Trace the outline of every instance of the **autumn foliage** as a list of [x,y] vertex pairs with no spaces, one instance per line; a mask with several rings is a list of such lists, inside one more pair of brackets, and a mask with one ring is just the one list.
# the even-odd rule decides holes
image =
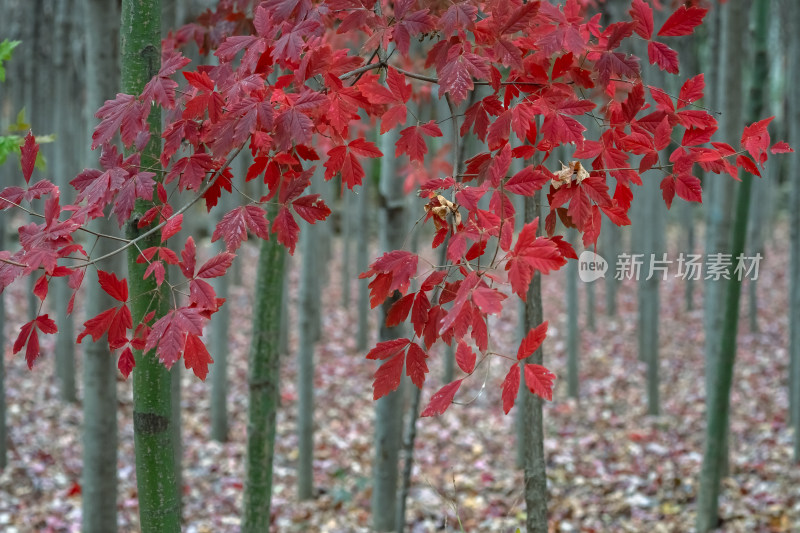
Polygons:
[[[45,199],[41,220],[19,227],[19,248],[0,252],[0,291],[22,276],[37,276],[34,293],[44,302],[51,279],[65,276],[74,292],[85,282],[98,283],[119,304],[86,321],[77,340],[106,338],[125,376],[135,370],[132,349],[152,351],[167,368],[182,359],[203,380],[212,361],[203,338],[203,328],[223,303],[207,280],[226,274],[240,245],[249,238],[276,239],[293,254],[302,225],[325,220],[331,212],[319,195],[308,193],[313,177],[340,180],[343,189],[358,189],[366,178],[365,166],[374,158],[394,157],[450,172],[427,174],[414,188],[427,202],[424,221],[433,227],[432,247],[446,246],[447,265],[430,265],[411,252],[396,249],[375,260],[367,272],[372,307],[399,293],[385,320],[391,325],[410,321],[412,337],[379,343],[366,357],[380,362],[373,386],[376,400],[398,387],[404,372],[418,388],[425,384],[430,350],[436,342],[456,343],[456,362],[465,375],[434,393],[422,416],[444,413],[461,386],[490,356],[510,362],[500,395],[505,413],[512,409],[521,378],[535,395],[551,400],[554,375],[542,366],[524,362],[546,340],[546,322],[527,333],[515,355],[492,352],[487,317],[500,314],[513,295],[525,300],[533,275],[557,270],[577,254],[556,232],[558,222],[578,230],[586,247],[595,244],[603,224],[626,225],[635,190],[646,179],[659,179],[667,208],[676,199],[701,202],[701,183],[693,169],[737,178],[739,169],[758,175],[770,153],[790,151],[786,143],[771,144],[767,119],[745,128],[741,139],[715,140],[716,118],[695,103],[704,96],[703,74],[687,80],[676,96],[641,79],[642,60],[625,51],[631,39],[647,41],[648,62],[677,75],[680,64],[670,39],[692,34],[708,10],[681,4],[657,31],[649,2],[632,0],[628,20],[606,25],[600,15],[588,16],[587,2],[568,0],[562,8],[545,1],[506,0],[446,2],[351,0],[269,0],[262,2],[224,0],[197,21],[174,32],[164,42],[161,69],[139,95],[118,94],[99,109],[91,147],[100,150],[99,168],[85,170],[71,181],[78,194],[73,205],[60,205],[60,191],[45,179],[30,183],[38,146],[31,132],[21,149],[24,185],[0,191],[0,209],[27,208],[32,200]],[[185,294],[164,317],[149,313],[142,324],[132,324],[126,280],[98,269],[80,235],[90,221],[105,215],[160,235],[161,246],[140,250],[139,260],[161,286],[168,265],[176,265],[183,278],[170,285]],[[224,241],[227,250],[198,265],[194,238],[175,242],[188,207],[201,200],[210,213],[228,193],[241,204],[223,215],[211,239]],[[32,367],[40,351],[39,334],[56,334],[55,322],[44,313],[22,327],[14,347]],[[163,108],[166,119],[160,168],[141,168],[140,153],[151,137],[146,120],[154,107]],[[551,211],[544,221],[528,221],[516,236],[513,196],[530,196],[544,193]],[[485,143],[481,153],[466,153],[462,166],[459,150],[432,153],[430,140],[448,133],[456,149],[470,133]],[[408,107],[432,99],[446,99],[453,116],[422,122]],[[192,67],[179,50],[192,43],[217,57],[217,64]],[[394,153],[383,154],[371,132],[398,130]],[[233,176],[230,163],[245,149],[254,159],[245,176]],[[244,181],[263,180],[266,195],[250,199],[239,192]],[[195,194],[187,205],[172,205],[175,190]],[[570,161],[562,164],[550,157],[557,146],[566,146]],[[146,202],[150,209],[138,220],[130,220],[135,202]],[[601,125],[599,135],[588,136],[588,121]],[[511,172],[513,161],[522,161],[522,170]],[[121,242],[120,251],[138,243]]]

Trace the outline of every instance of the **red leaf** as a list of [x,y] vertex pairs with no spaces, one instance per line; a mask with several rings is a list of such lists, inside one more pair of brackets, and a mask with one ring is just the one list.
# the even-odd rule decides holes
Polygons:
[[472,301],[480,310],[482,312],[486,314],[500,314],[502,310],[502,301],[506,299],[506,295],[501,293],[495,289],[493,289],[486,287],[477,287],[472,294]]
[[458,343],[455,354],[455,359],[460,369],[470,375],[474,370],[476,362],[476,355],[470,347],[461,339]]
[[385,360],[405,350],[405,348],[412,342],[408,339],[402,338],[400,339],[396,339],[380,342],[367,354],[366,358],[372,360]]
[[423,134],[428,136],[437,137],[444,136],[439,127],[434,120],[420,126],[412,126],[400,131],[400,137],[396,144],[395,157],[399,157],[401,154],[406,153],[412,161],[416,160],[424,163],[424,157],[428,150]]
[[378,369],[375,374],[373,385],[373,399],[376,400],[390,393],[398,388],[402,379],[404,356],[402,351],[384,362]]
[[358,138],[345,145],[337,146],[328,151],[328,160],[324,165],[326,169],[325,174],[325,179],[328,180],[334,177],[337,173],[341,173],[343,182],[352,190],[356,185],[360,185],[365,174],[364,170],[356,155],[373,158],[382,157],[382,153],[373,143],[369,142],[362,138]]
[[459,379],[444,386],[433,395],[429,403],[419,416],[424,417],[439,415],[445,412],[452,402],[455,394],[458,390],[463,380]]
[[694,202],[702,202],[702,190],[700,180],[694,176],[686,174],[676,176],[675,190],[678,196],[687,201]]
[[517,354],[517,359],[520,360],[532,355],[541,345],[546,337],[548,326],[548,322],[546,321],[538,326],[530,330],[519,346]]
[[277,240],[289,250],[290,255],[293,255],[299,236],[300,229],[292,214],[286,207],[282,207],[279,211],[273,222],[272,229],[272,233],[277,234]]
[[155,348],[159,359],[168,369],[178,360],[184,347],[186,334],[202,335],[204,320],[197,308],[182,307],[171,311],[153,324],[151,332],[148,336],[144,351],[149,351]]
[[794,151],[787,142],[779,142],[774,144],[770,150],[771,154],[786,153],[790,153],[794,152]]
[[119,280],[114,273],[107,273],[101,270],[98,270],[98,277],[101,288],[114,299],[123,303],[127,301],[128,297],[128,286],[125,278]]
[[152,78],[145,86],[141,96],[144,101],[154,101],[166,109],[172,109],[175,105],[175,90],[179,85],[169,77],[188,64],[190,60],[179,53],[176,53],[165,59],[162,58],[162,64],[157,75]]
[[122,374],[127,380],[132,370],[135,366],[135,359],[133,355],[132,351],[130,347],[126,347],[121,353],[118,362],[118,368]]
[[196,334],[187,335],[183,353],[185,368],[192,369],[194,373],[200,380],[204,381],[208,373],[208,367],[213,361],[203,341]]
[[643,0],[633,0],[629,13],[636,24],[634,30],[641,38],[649,40],[652,36],[654,25],[652,8]]
[[47,276],[43,275],[39,277],[34,285],[33,292],[43,303],[47,295],[49,286]]
[[196,265],[196,247],[193,239],[191,236],[187,238],[184,249],[181,253],[182,262],[179,262],[179,266],[184,277],[188,279],[193,278]]
[[236,257],[234,253],[224,252],[215,256],[202,265],[197,273],[197,277],[206,279],[223,276],[231,265],[235,257]]
[[20,149],[22,170],[24,179],[28,184],[33,172],[37,155],[39,150],[39,146],[30,130],[29,130]]
[[708,10],[696,7],[692,7],[680,6],[667,20],[658,32],[658,36],[678,36],[689,35],[693,32],[695,27],[701,24],[704,17]]
[[132,144],[138,135],[148,129],[146,120],[149,113],[149,107],[138,100],[135,96],[119,93],[114,100],[107,100],[94,116],[102,119],[93,132],[91,149],[94,149],[110,141],[116,132],[120,130],[121,140],[127,148]]
[[52,334],[57,332],[57,327],[54,321],[46,314],[37,316],[35,319],[25,324],[21,327],[19,335],[14,344],[13,349],[14,354],[18,353],[23,347],[27,345],[26,354],[26,361],[30,370],[40,353],[40,348],[38,335],[38,331],[47,334]]
[[369,284],[371,292],[371,304],[373,308],[381,303],[396,290],[404,294],[407,290],[410,282],[410,278],[416,274],[418,262],[418,256],[410,252],[399,250],[386,253],[370,265],[370,270],[359,275],[360,280],[375,275],[375,279]]
[[162,243],[166,241],[171,237],[180,232],[183,216],[182,214],[178,214],[178,215],[171,217],[162,228],[161,233],[161,241]]
[[317,221],[324,220],[331,214],[330,208],[324,203],[319,194],[311,194],[299,198],[292,203],[295,212],[308,223],[313,224]]
[[212,236],[212,243],[221,238],[225,241],[227,250],[233,252],[240,246],[242,241],[247,240],[247,231],[249,230],[259,237],[265,240],[269,240],[268,225],[265,211],[257,206],[241,206],[231,211],[224,216],[217,225]]
[[552,401],[552,396],[553,382],[556,376],[543,366],[536,364],[525,364],[525,378],[526,384],[532,393],[548,401]]
[[519,392],[520,376],[519,364],[513,364],[510,368],[502,384],[502,397],[504,414],[507,414],[514,405]]
[[680,109],[693,102],[703,98],[705,86],[704,78],[704,74],[702,73],[687,80],[681,88],[679,95],[678,108]]
[[412,343],[409,347],[406,358],[406,373],[414,384],[421,390],[425,380],[425,374],[429,371],[426,362],[428,355],[418,344]]
[[655,41],[648,42],[648,56],[651,64],[657,64],[661,70],[674,74],[679,74],[679,64],[678,53],[665,44]]
[[405,321],[412,307],[414,299],[414,294],[412,293],[401,298],[394,303],[387,314],[386,319],[386,327],[394,327]]

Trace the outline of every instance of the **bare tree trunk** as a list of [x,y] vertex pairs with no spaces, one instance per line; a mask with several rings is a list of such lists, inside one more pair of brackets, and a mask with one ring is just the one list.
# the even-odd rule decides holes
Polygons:
[[[727,437],[729,425],[730,396],[737,345],[741,277],[733,274],[725,283],[725,303],[722,326],[715,363],[714,379],[707,410],[707,428],[704,455],[699,487],[696,525],[699,533],[705,533],[716,528],[719,522],[718,500],[727,461]],[[755,0],[754,10],[755,30],[753,68],[749,100],[748,119],[751,123],[760,116],[763,105],[763,91],[768,75],[767,45],[769,12],[769,0]],[[737,192],[735,223],[733,227],[730,252],[735,261],[745,250],[752,175],[743,171],[741,175],[742,181]],[[747,11],[736,15],[747,16]]]
[[[794,460],[800,463],[800,209],[796,209],[800,202],[800,173],[795,171],[790,174],[792,178],[792,187],[791,198],[794,208],[790,210],[791,245],[790,250],[790,308],[789,313],[790,335],[790,414],[794,429]],[[788,88],[790,112],[788,119],[790,126],[790,139],[793,146],[800,146],[800,9],[788,9],[790,18],[789,39],[790,45],[788,61],[790,71]],[[796,169],[800,159],[800,150],[795,149],[795,153],[791,155],[792,159],[791,168]]]
[[[548,533],[546,460],[544,453],[543,400],[533,394],[525,387],[522,396],[523,402],[520,406],[523,410],[522,414],[524,445],[524,491],[527,511],[526,524],[528,533]],[[527,331],[543,322],[543,309],[541,293],[541,273],[535,272],[527,296],[524,315],[525,329]],[[534,196],[525,198],[525,219],[529,221],[539,217],[541,222],[540,192]],[[543,364],[543,348],[539,347],[524,363]],[[538,231],[541,232],[544,224],[540,223]]]
[[[89,338],[83,353],[83,450],[82,495],[82,532],[87,533],[104,533],[117,531],[117,442],[118,438],[116,366],[114,358],[104,338],[93,344]],[[93,114],[108,99],[112,98],[119,89],[119,34],[120,14],[116,3],[110,4],[104,0],[82,0],[83,18],[86,22],[86,50],[85,79],[86,86],[85,119],[87,130],[84,138],[89,140],[96,121]],[[117,304],[97,283],[88,283],[87,288],[87,315],[93,316]],[[109,219],[98,219],[94,229],[112,235],[120,232]],[[124,272],[123,261],[119,258],[112,258],[100,267],[109,271]],[[98,257],[110,252],[115,246],[104,238],[98,242],[95,251]],[[99,153],[88,150],[82,156],[87,167],[96,167]]]
[[[374,531],[393,531],[396,524],[396,513],[398,477],[398,465],[403,425],[402,398],[403,386],[376,401],[375,414],[375,453],[373,465],[372,519]],[[384,156],[381,160],[380,193],[380,217],[379,224],[381,240],[381,250],[388,251],[402,247],[406,229],[405,218],[405,200],[402,189],[402,182],[395,169],[395,159],[390,156]],[[379,341],[387,341],[402,336],[403,326],[389,328],[385,326],[385,318],[392,304],[399,298],[395,292],[382,306]],[[381,135],[381,149],[386,154],[390,154],[397,139],[397,133],[393,130]]]

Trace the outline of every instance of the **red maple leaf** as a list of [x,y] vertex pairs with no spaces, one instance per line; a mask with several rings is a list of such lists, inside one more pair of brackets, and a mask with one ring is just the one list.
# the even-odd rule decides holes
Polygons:
[[520,376],[519,364],[513,364],[506,375],[502,384],[502,390],[501,394],[504,413],[507,414],[514,405],[519,392]]
[[536,364],[526,364],[524,373],[526,385],[532,393],[548,401],[552,401],[553,383],[556,376],[543,366]]
[[412,126],[401,130],[399,138],[396,145],[395,157],[399,157],[401,154],[406,153],[412,161],[424,162],[424,157],[428,150],[426,143],[423,135],[434,137],[442,137],[443,134],[436,122],[432,120],[427,123],[417,126]]
[[474,370],[476,362],[476,355],[472,349],[467,345],[465,341],[461,340],[458,343],[455,354],[455,360],[461,370],[470,375]]
[[360,162],[356,156],[368,157],[373,158],[382,157],[383,153],[373,143],[361,138],[357,138],[344,145],[337,146],[328,151],[328,160],[324,165],[326,169],[325,174],[325,179],[329,180],[334,177],[337,173],[341,173],[342,180],[351,190],[357,185],[361,185],[365,172]]
[[662,26],[657,35],[660,36],[678,36],[689,35],[694,32],[694,28],[701,24],[704,17],[708,10],[697,7],[687,7],[682,5],[668,18]]
[[546,321],[536,327],[531,329],[522,341],[518,349],[517,356],[518,360],[524,359],[532,354],[539,348],[546,337],[546,333],[548,328],[548,322]]
[[370,265],[370,269],[359,276],[360,279],[376,276],[374,280],[369,283],[371,307],[375,307],[381,303],[396,290],[404,294],[408,288],[410,282],[410,278],[416,274],[418,259],[418,255],[402,250],[396,250],[385,254]]
[[179,53],[175,53],[164,59],[162,57],[162,63],[158,74],[151,79],[145,86],[141,95],[142,101],[154,101],[162,107],[166,109],[172,109],[175,105],[175,90],[179,85],[169,77],[173,75],[179,70],[192,61]]
[[538,218],[534,221],[525,225],[521,231],[514,249],[509,253],[506,268],[512,289],[524,302],[527,297],[527,291],[535,270],[545,274],[566,264],[566,260],[562,255],[557,245],[550,239],[543,237],[535,237],[538,224]]
[[208,365],[214,363],[203,341],[197,335],[189,333],[186,337],[183,353],[185,368],[192,369],[195,375],[204,382],[208,373]]
[[159,360],[169,369],[179,358],[184,348],[187,334],[194,335],[202,335],[203,326],[205,321],[199,309],[188,307],[182,307],[171,311],[157,321],[153,325],[144,347],[144,351],[149,351],[155,349]]
[[30,130],[25,137],[23,145],[20,148],[21,164],[24,179],[28,184],[34,168],[37,155],[39,151],[39,146]]
[[92,136],[92,150],[111,140],[115,133],[119,132],[124,146],[129,147],[140,133],[146,131],[148,127],[146,120],[149,113],[149,106],[138,100],[135,96],[119,93],[114,100],[107,100],[94,116],[102,120],[95,129]]
[[450,405],[463,380],[459,379],[452,382],[444,386],[432,396],[430,402],[420,415],[421,417],[425,417],[439,415],[444,413]]
[[417,343],[410,343],[406,358],[406,374],[417,387],[421,389],[425,380],[425,374],[428,373],[428,368],[426,362],[428,355]]
[[247,234],[248,230],[260,238],[268,241],[269,237],[268,229],[269,224],[266,218],[266,213],[261,207],[249,205],[236,208],[225,215],[223,217],[217,225],[212,235],[212,242],[222,238],[226,244],[227,250],[233,252],[240,246],[242,241],[247,240]]
[[32,369],[34,363],[40,354],[40,347],[38,333],[40,331],[45,334],[53,334],[57,332],[57,327],[54,321],[49,318],[48,314],[38,316],[33,320],[25,324],[21,327],[19,335],[14,344],[13,349],[13,354],[18,353],[23,347],[27,346],[26,351],[26,361],[29,369]]

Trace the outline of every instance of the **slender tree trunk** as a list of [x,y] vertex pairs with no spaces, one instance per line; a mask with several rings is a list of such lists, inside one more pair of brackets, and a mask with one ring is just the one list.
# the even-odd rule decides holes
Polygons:
[[[317,254],[320,245],[317,227],[305,227],[301,234],[300,243],[302,256],[301,277],[299,291],[298,314],[298,335],[299,339],[298,354],[298,449],[297,488],[299,499],[304,500],[313,498],[313,453],[314,375],[315,321],[319,315],[318,280],[320,268]],[[316,184],[322,177],[319,170],[311,180]]]
[[[52,56],[54,71],[59,73],[66,82],[53,94],[54,106],[54,132],[56,136],[52,165],[54,169],[55,184],[61,190],[61,201],[63,205],[73,200],[67,195],[69,178],[77,174],[77,163],[70,148],[70,143],[76,123],[80,125],[80,107],[73,104],[78,95],[68,90],[74,87],[70,82],[72,77],[71,39],[76,38],[72,30],[75,19],[74,14],[77,2],[67,0],[63,0],[56,5],[55,25],[53,35],[56,41],[65,45],[54,47]],[[54,280],[54,301],[58,303],[55,312],[59,334],[56,341],[56,366],[62,401],[73,402],[77,401],[76,389],[75,368],[74,317],[68,314],[63,303],[70,299],[70,291],[65,278]]]
[[[146,533],[167,533],[180,531],[180,496],[176,476],[170,373],[158,360],[153,351],[145,353],[136,351],[136,367],[133,373],[134,431],[141,530]],[[160,2],[156,0],[122,0],[121,16],[122,92],[129,94],[139,94],[147,82],[157,73],[160,66]],[[143,279],[145,264],[137,264],[138,247],[131,247],[128,256],[128,264],[131,306],[134,323],[141,323],[146,313],[155,309],[157,318],[164,316],[169,310],[168,284],[158,288],[153,278]],[[149,143],[142,155],[141,164],[144,168],[159,166],[161,117],[159,108],[153,108],[148,119],[151,135]],[[127,227],[128,239],[137,238],[141,232],[134,223],[144,214],[148,204],[138,201]],[[155,234],[140,242],[141,248],[159,245],[159,236]]]
[[[527,514],[526,525],[528,533],[548,533],[547,506],[547,489],[546,466],[544,451],[543,400],[525,388],[522,394],[523,403],[519,406],[523,409],[522,420],[524,443],[524,490]],[[527,296],[524,317],[526,332],[543,322],[543,309],[541,293],[541,273],[535,272]],[[540,217],[539,234],[543,227],[541,216],[540,195],[538,191],[535,196],[525,198],[525,219],[530,221]],[[540,346],[524,363],[543,364],[543,350]]]
[[603,247],[599,254],[604,257],[609,264],[609,270],[604,278],[605,288],[605,297],[606,315],[612,317],[617,316],[617,303],[616,299],[618,286],[618,281],[614,270],[618,253],[620,248],[621,232],[620,228],[614,224],[610,223],[603,225],[601,232],[601,243]]
[[[273,462],[276,430],[276,416],[279,400],[279,365],[280,359],[279,342],[280,313],[286,253],[284,247],[274,239],[262,242],[258,261],[251,348],[249,358],[249,390],[246,473],[242,529],[243,533],[261,533],[269,531],[272,493]],[[270,219],[274,218],[275,212],[270,212]]]
[[[718,502],[721,482],[727,453],[726,440],[728,429],[731,386],[736,355],[741,284],[741,275],[733,275],[725,284],[725,301],[723,327],[716,360],[715,381],[711,391],[707,414],[707,431],[698,498],[697,529],[699,533],[705,533],[716,528],[718,524]],[[755,28],[754,56],[748,115],[750,121],[760,116],[763,105],[764,84],[768,77],[767,43],[769,12],[769,0],[755,0],[754,10]],[[752,175],[745,172],[741,174],[742,181],[737,191],[736,211],[732,237],[731,254],[735,261],[745,252]]]
[[[578,261],[569,261],[566,266],[567,300],[567,343],[568,393],[569,397],[579,399],[579,354],[580,334],[578,320],[579,313],[578,290]],[[567,239],[576,249],[579,241],[576,229],[569,229],[567,235]]]
[[[368,172],[362,182],[362,186],[358,194],[356,213],[359,245],[356,252],[356,261],[357,275],[364,272],[368,269],[370,239],[371,239],[369,212],[371,204],[369,200],[372,188],[372,182],[375,170],[379,168],[380,161],[374,160],[371,168],[373,172]],[[358,279],[358,299],[357,303],[358,319],[356,346],[357,350],[361,351],[366,350],[369,338],[369,314],[370,310],[368,284],[368,279]]]
[[[373,529],[377,531],[392,531],[396,524],[396,514],[399,452],[402,436],[403,420],[402,385],[399,389],[377,400],[375,412],[375,453],[373,465],[373,476],[372,509]],[[379,223],[382,252],[402,248],[406,228],[404,212],[406,203],[402,189],[402,180],[398,177],[395,167],[395,158],[383,157],[381,161],[380,192],[380,216]],[[398,298],[398,293],[394,293],[382,306],[379,341],[387,341],[402,336],[403,326],[388,328],[385,325],[385,318],[391,306]],[[381,136],[381,149],[386,154],[390,153],[397,139],[397,132],[391,131]]]
[[[795,171],[790,174],[792,178],[791,185],[792,189],[791,198],[794,208],[790,209],[790,288],[789,316],[790,332],[790,415],[794,428],[794,460],[800,463],[800,211],[797,207],[800,203],[800,173]],[[788,9],[790,22],[789,36],[790,46],[788,62],[790,70],[788,88],[790,113],[788,117],[791,143],[796,149],[792,155],[791,168],[796,169],[800,161],[800,150],[796,150],[800,143],[800,9]]]
[[[82,532],[87,533],[104,533],[117,531],[117,441],[118,437],[116,368],[115,359],[104,338],[95,343],[88,339],[83,354],[83,413]],[[86,26],[86,60],[85,70],[86,96],[85,110],[87,131],[85,139],[90,139],[95,123],[94,112],[119,90],[119,30],[120,16],[117,4],[110,4],[104,0],[82,0],[83,16]],[[115,301],[94,282],[87,285],[87,314],[92,317],[116,305]],[[119,231],[109,219],[98,219],[94,229],[107,234],[114,234]],[[104,239],[98,241],[95,253],[98,257],[110,252],[114,247],[111,241]],[[111,258],[107,264],[100,266],[107,270],[123,272],[122,258]],[[83,155],[85,166],[96,167],[99,154],[90,150]]]
[[341,199],[341,240],[342,244],[341,257],[342,262],[341,279],[341,304],[344,309],[349,309],[350,305],[351,297],[352,265],[353,263],[351,255],[352,245],[352,221],[353,217],[352,208],[355,198],[346,190]]
[[[210,369],[211,377],[211,437],[218,442],[227,442],[229,432],[227,403],[228,383],[228,358],[230,334],[230,303],[222,306],[216,314],[212,323],[213,330],[212,339],[212,356],[214,363]],[[228,299],[230,294],[231,275],[215,277],[215,290],[218,297]],[[220,218],[225,213],[230,212],[235,206],[235,197],[231,194],[222,196]],[[238,169],[237,175],[243,182],[246,172],[246,165],[241,165]],[[223,241],[219,241],[218,251],[224,251],[225,247]],[[219,220],[215,219],[214,224]]]

